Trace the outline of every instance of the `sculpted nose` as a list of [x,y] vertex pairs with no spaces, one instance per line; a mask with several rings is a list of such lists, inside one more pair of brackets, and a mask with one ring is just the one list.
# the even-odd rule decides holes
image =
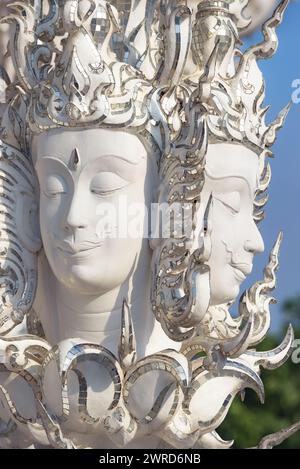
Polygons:
[[265,248],[263,239],[258,229],[256,224],[253,222],[250,232],[249,231],[249,236],[245,242],[244,246],[245,250],[254,254],[265,252],[264,251]]
[[65,229],[68,231],[76,229],[82,229],[88,227],[88,221],[86,217],[86,208],[83,203],[78,196],[74,196],[72,201],[68,212],[65,221]]
[[83,229],[87,227],[88,226],[87,221],[81,218],[76,217],[72,216],[68,216],[66,221],[65,228],[67,231],[75,229]]

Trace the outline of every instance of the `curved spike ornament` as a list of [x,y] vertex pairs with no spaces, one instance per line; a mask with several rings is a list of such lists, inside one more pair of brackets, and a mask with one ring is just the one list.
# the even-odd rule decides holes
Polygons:
[[[272,370],[282,365],[293,351],[294,335],[290,326],[282,343],[272,351],[258,351],[253,347],[263,341],[270,326],[270,305],[275,301],[270,295],[275,287],[282,233],[278,236],[262,279],[241,295],[238,316],[230,314],[237,296],[220,290],[235,276],[234,293],[251,270],[254,253],[264,250],[256,225],[263,219],[271,179],[270,150],[291,106],[287,105],[271,125],[266,123],[265,84],[257,61],[272,57],[278,46],[277,30],[289,2],[283,0],[263,27],[263,41],[243,52],[239,35],[250,24],[244,13],[249,0],[134,0],[130,1],[80,0],[18,0],[10,6],[10,12],[0,20],[0,25],[8,24],[10,37],[9,58],[14,64],[15,78],[0,67],[1,106],[0,145],[0,446],[46,447],[68,449],[98,447],[103,440],[113,447],[132,448],[143,443],[180,448],[230,448],[234,442],[224,440],[216,433],[236,396],[244,397],[247,387],[255,391],[262,404],[265,397],[260,367]],[[136,256],[121,286],[114,277],[113,296],[109,290],[111,267],[116,269],[115,277],[122,277],[122,252],[115,263],[113,243],[108,247],[88,219],[96,224],[90,201],[97,200],[97,211],[105,198],[118,200],[129,190],[159,203],[151,239],[134,250],[125,243],[120,250]],[[213,295],[215,277],[222,277],[222,266],[214,269],[213,256],[217,238],[223,247],[226,268],[220,289]],[[239,246],[227,246],[223,236],[226,230],[239,239],[237,219],[249,222]],[[141,165],[131,158],[138,156],[135,145],[120,145],[124,136],[133,138],[145,150]],[[79,223],[70,222],[74,199],[84,206]],[[85,259],[97,261],[91,286],[86,278]],[[117,190],[99,191],[99,180],[118,181]],[[47,242],[48,233],[60,255],[51,263]],[[89,233],[97,235],[98,258],[90,253]],[[57,168],[43,179],[41,166],[49,164]],[[54,136],[56,151],[39,149]],[[168,217],[161,227],[160,207],[167,207]],[[51,231],[38,221],[55,218]],[[104,287],[98,290],[97,276],[103,268]],[[68,272],[60,277],[55,270],[60,261]],[[275,441],[272,435],[259,445],[267,448]],[[241,203],[243,192],[251,193],[246,204]],[[244,183],[248,190],[238,192],[235,185]],[[84,280],[77,289],[77,279],[84,270]],[[123,151],[128,150],[130,161],[123,161]],[[284,435],[297,431],[297,425],[287,429]],[[98,169],[107,162],[110,172]],[[90,197],[86,203],[79,188]],[[142,166],[147,174],[137,176]],[[245,258],[235,260],[241,250]],[[60,245],[68,244],[68,253]]]
[[270,255],[269,262],[265,268],[264,273],[264,280],[257,283],[244,293],[240,301],[240,313],[241,317],[245,318],[249,316],[249,314],[253,314],[255,318],[255,324],[250,345],[257,345],[264,339],[269,329],[271,320],[270,315],[269,305],[275,302],[274,298],[270,297],[269,293],[273,291],[276,285],[276,271],[279,265],[279,252],[283,237],[282,231],[278,236]]

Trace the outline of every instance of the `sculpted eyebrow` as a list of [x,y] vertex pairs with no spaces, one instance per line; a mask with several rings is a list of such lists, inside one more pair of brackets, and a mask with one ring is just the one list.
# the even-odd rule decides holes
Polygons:
[[136,155],[134,156],[134,160],[130,157],[123,154],[122,155],[118,154],[109,154],[100,156],[99,155],[99,159],[103,158],[107,159],[111,158],[118,159],[127,163],[131,165],[137,165],[145,158],[141,157],[136,157]]
[[225,176],[217,176],[213,175],[208,171],[210,170],[205,170],[206,173],[209,178],[214,181],[219,182],[217,181],[227,180],[233,178],[237,179],[241,181],[246,184],[250,192],[251,192],[251,189],[249,181],[243,176],[241,175],[228,174]]

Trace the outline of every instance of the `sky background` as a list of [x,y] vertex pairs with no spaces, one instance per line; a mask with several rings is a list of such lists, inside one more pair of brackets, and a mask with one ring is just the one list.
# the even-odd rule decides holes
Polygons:
[[[272,328],[274,332],[279,330],[284,317],[281,308],[283,301],[287,298],[300,294],[300,256],[299,252],[300,206],[300,104],[294,104],[287,119],[284,129],[279,132],[277,141],[273,148],[275,159],[271,160],[272,172],[272,180],[269,192],[270,199],[266,209],[266,219],[259,226],[264,239],[266,248],[265,253],[256,257],[254,269],[252,274],[242,287],[247,287],[262,277],[262,271],[268,259],[268,255],[279,231],[283,229],[284,239],[281,251],[277,288],[274,295],[280,303],[271,307],[273,321]],[[266,98],[265,103],[272,106],[266,119],[273,120],[280,110],[290,101],[293,91],[292,84],[295,79],[300,79],[300,1],[294,1],[289,6],[283,23],[278,30],[280,45],[277,53],[272,59],[260,61],[259,65],[264,74],[266,83]],[[245,45],[248,46],[261,40],[261,33],[258,32],[245,40]]]

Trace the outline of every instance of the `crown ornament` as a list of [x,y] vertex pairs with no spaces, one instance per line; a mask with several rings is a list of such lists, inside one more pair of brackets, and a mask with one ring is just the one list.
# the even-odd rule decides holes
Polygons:
[[[192,25],[192,13],[184,0],[175,5],[169,0],[151,3],[145,0],[122,7],[123,17],[128,17],[127,26],[120,27],[118,13],[114,5],[120,7],[117,1],[113,2],[84,0],[50,1],[47,14],[43,13],[43,2],[35,0],[30,2],[20,1],[10,6],[14,13],[1,19],[1,23],[9,23],[13,29],[10,51],[17,74],[18,85],[26,99],[26,117],[32,132],[40,132],[57,127],[109,126],[114,127],[148,127],[160,125],[165,118],[170,125],[162,130],[174,138],[178,133],[183,122],[189,117],[184,114],[188,99],[199,100],[207,113],[211,140],[224,140],[229,138],[261,151],[274,143],[277,131],[283,124],[288,111],[288,106],[273,123],[267,125],[264,118],[268,108],[263,107],[264,93],[264,81],[257,64],[258,59],[271,57],[276,51],[278,43],[276,28],[281,22],[288,0],[281,2],[274,15],[263,27],[264,41],[243,53],[238,48],[240,44],[238,31],[250,23],[242,14],[248,2],[214,1],[199,1],[195,22]],[[135,57],[127,48],[120,60],[116,54],[120,52],[116,38],[121,34],[127,44],[135,48]],[[197,71],[191,76],[185,76],[185,67],[190,53]],[[135,42],[138,35],[147,36],[148,52],[142,51]],[[152,128],[149,133],[157,133],[156,139],[161,146],[159,132]],[[136,16],[140,20],[134,33],[133,20]],[[150,16],[151,21],[144,21],[146,11]],[[155,88],[159,93],[152,95]],[[153,103],[158,99],[157,107]]]
[[11,53],[18,75],[19,83],[30,98],[28,109],[28,118],[31,131],[38,132],[57,127],[82,127],[94,125],[140,126],[147,120],[147,114],[144,99],[150,89],[149,84],[144,81],[141,73],[127,64],[118,61],[110,46],[110,42],[114,33],[118,30],[117,12],[109,3],[102,0],[92,2],[68,0],[64,2],[50,1],[50,13],[40,21],[41,2],[30,3],[21,1],[12,5],[14,13],[0,21],[11,23],[14,29]]
[[[197,79],[199,96],[208,113],[208,123],[212,141],[232,140],[243,143],[259,153],[274,144],[277,132],[282,127],[291,104],[285,107],[274,122],[268,125],[264,119],[269,108],[263,106],[265,95],[265,86],[262,74],[258,67],[258,60],[269,58],[276,52],[278,45],[276,29],[281,22],[289,1],[287,0],[280,3],[273,15],[263,26],[263,41],[242,53],[238,47],[240,43],[235,16],[230,8],[232,4],[236,6],[240,2],[200,2],[194,26],[193,43],[194,58],[198,65]],[[241,2],[240,14],[249,2]]]
[[[248,1],[199,1],[194,21],[188,0],[137,0],[128,2],[96,0],[21,0],[11,5],[12,14],[0,20],[11,25],[10,52],[18,78],[11,84],[2,76],[3,87],[16,92],[6,93],[7,107],[1,122],[0,165],[3,190],[0,194],[1,241],[0,368],[30,383],[37,412],[34,420],[20,414],[7,389],[0,384],[0,398],[11,420],[6,429],[8,434],[17,426],[32,435],[35,442],[55,448],[75,448],[78,442],[69,438],[69,426],[74,413],[92,434],[105,434],[117,446],[125,446],[146,435],[155,434],[165,443],[177,448],[208,447],[229,448],[233,442],[224,442],[215,431],[223,421],[235,396],[247,388],[252,388],[263,402],[264,391],[259,368],[273,369],[281,365],[290,355],[294,338],[291,327],[280,346],[269,352],[256,352],[252,347],[263,341],[270,324],[270,294],[275,287],[281,234],[276,241],[262,279],[241,297],[238,319],[231,317],[228,304],[209,308],[209,298],[203,296],[201,280],[210,274],[206,262],[210,253],[209,201],[204,214],[203,233],[196,232],[196,217],[204,182],[205,159],[209,144],[227,141],[249,147],[259,156],[260,182],[254,207],[254,219],[260,222],[272,173],[267,159],[272,144],[287,115],[288,106],[270,126],[265,121],[263,78],[257,62],[274,54],[278,43],[276,28],[281,23],[288,1],[283,0],[263,28],[264,37],[261,43],[244,52],[240,50],[239,32],[250,23],[243,13]],[[27,225],[20,226],[20,212],[25,213],[24,220],[37,215],[37,210],[25,212],[20,204],[22,199],[36,200],[35,179],[29,144],[31,136],[55,128],[69,129],[90,127],[131,128],[160,148],[158,202],[188,204],[193,225],[190,235],[177,236],[173,230],[167,240],[159,240],[153,247],[154,278],[151,301],[154,314],[168,337],[180,343],[180,351],[166,350],[139,358],[130,302],[124,301],[120,323],[120,339],[117,354],[97,344],[76,342],[50,345],[32,308],[37,281],[37,253],[41,247],[37,236],[29,239]],[[90,362],[107,372],[111,400],[98,395],[97,408],[104,402],[101,414],[96,415],[89,399],[90,381],[80,368],[83,362]],[[149,375],[151,383],[159,383],[158,376],[168,377],[168,384],[145,397],[141,384]],[[54,368],[55,390],[62,411],[56,413],[46,388]],[[13,337],[14,329],[26,316],[29,336]],[[78,377],[78,397],[70,387],[68,378],[70,371]],[[209,419],[206,410],[211,404],[211,389],[216,397]],[[227,386],[220,386],[220,379],[226,379]],[[71,162],[76,166],[76,150]]]

